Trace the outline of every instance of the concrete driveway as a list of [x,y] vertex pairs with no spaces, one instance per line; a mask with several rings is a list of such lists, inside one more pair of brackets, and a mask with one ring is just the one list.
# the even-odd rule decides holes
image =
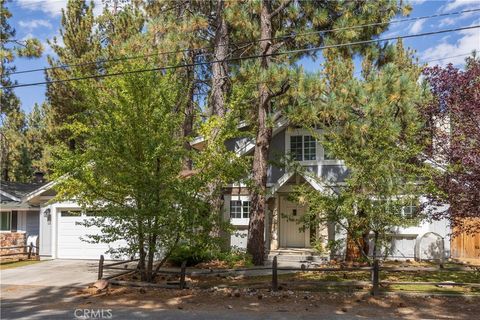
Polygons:
[[30,265],[4,270],[1,271],[1,285],[21,285],[38,286],[61,287],[68,287],[85,286],[97,280],[98,268],[98,262],[94,260],[50,260]]

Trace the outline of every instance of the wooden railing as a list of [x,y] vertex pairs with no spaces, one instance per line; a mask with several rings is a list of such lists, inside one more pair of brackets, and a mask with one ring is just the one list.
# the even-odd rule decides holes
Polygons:
[[[318,280],[315,283],[331,286],[350,286],[367,285],[371,287],[371,295],[378,295],[380,292],[380,285],[439,285],[480,287],[480,283],[429,282],[397,282],[381,281],[380,276],[380,271],[385,272],[411,272],[415,271],[434,272],[441,272],[446,271],[450,272],[461,271],[480,272],[476,268],[464,267],[444,268],[441,264],[438,268],[410,267],[403,267],[399,268],[391,267],[380,267],[378,260],[371,266],[365,267],[316,268],[307,268],[304,264],[300,268],[290,267],[279,267],[276,255],[272,262],[272,266],[230,269],[222,269],[203,271],[187,271],[186,262],[182,263],[180,270],[176,271],[168,270],[159,270],[154,274],[166,274],[178,276],[180,280],[173,285],[159,285],[151,283],[133,284],[126,281],[114,281],[120,285],[132,285],[168,288],[178,288],[182,289],[187,288],[185,276],[218,275],[224,273],[230,273],[260,270],[271,270],[271,282],[269,288],[273,291],[279,290],[279,271],[306,272],[334,272],[359,271],[370,272],[371,277],[369,281],[361,281],[347,282],[331,281],[327,282]],[[140,269],[133,269],[126,266],[122,268],[117,266],[122,264],[126,264],[136,260],[131,260],[116,262],[106,265],[104,263],[104,257],[100,256],[98,278],[111,279],[126,274],[141,271]],[[123,272],[107,277],[103,277],[103,271],[107,269],[114,270],[122,270]]]
[[[34,256],[38,255],[38,247],[34,246],[31,242],[30,245],[16,246],[4,247],[0,247],[0,250],[7,250],[18,249],[22,248],[25,250],[22,252],[15,252],[3,254],[0,254],[0,257],[14,256],[21,255],[27,255],[28,260],[29,258],[30,260],[32,256]],[[33,250],[35,247],[36,251]]]

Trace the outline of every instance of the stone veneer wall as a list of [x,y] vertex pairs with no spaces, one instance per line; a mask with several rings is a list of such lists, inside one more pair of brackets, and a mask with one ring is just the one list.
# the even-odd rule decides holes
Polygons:
[[25,248],[9,249],[4,249],[5,247],[18,246],[24,246],[26,243],[26,235],[25,233],[15,232],[6,232],[4,233],[0,233],[0,254],[20,253],[25,252]]

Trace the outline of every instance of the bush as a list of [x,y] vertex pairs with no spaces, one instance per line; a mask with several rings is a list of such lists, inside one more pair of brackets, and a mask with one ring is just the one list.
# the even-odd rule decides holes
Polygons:
[[206,250],[200,247],[192,246],[185,244],[177,246],[172,252],[168,260],[174,265],[179,266],[185,261],[187,262],[187,266],[192,266],[202,262],[208,261],[212,259],[212,255],[210,250]]
[[193,246],[185,244],[181,244],[172,253],[169,259],[169,262],[177,266],[181,265],[183,261],[187,261],[187,266],[194,266],[201,263],[206,263],[214,261],[224,262],[222,263],[230,268],[238,266],[249,266],[253,265],[251,257],[245,251],[231,249],[227,251],[221,251],[217,249],[208,249],[197,246]]

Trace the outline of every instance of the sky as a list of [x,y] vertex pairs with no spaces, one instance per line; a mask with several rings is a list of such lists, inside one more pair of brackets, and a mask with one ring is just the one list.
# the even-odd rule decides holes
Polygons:
[[[62,8],[65,8],[67,0],[12,0],[6,4],[13,16],[9,22],[17,30],[16,39],[26,39],[32,37],[39,39],[44,46],[45,51],[41,58],[35,59],[17,59],[15,63],[18,71],[48,67],[47,56],[54,54],[46,41],[59,36],[61,13]],[[408,39],[404,39],[405,46],[415,49],[420,62],[426,62],[430,65],[438,64],[444,66],[450,62],[461,69],[464,65],[464,58],[474,50],[480,50],[480,28]],[[415,21],[391,24],[388,30],[380,38],[401,36],[476,25],[480,25],[480,11]],[[428,16],[480,8],[480,0],[453,0],[449,1],[431,0],[410,0],[413,7],[410,17]],[[45,85],[41,85],[14,89],[21,101],[23,110],[29,112],[35,103],[41,104],[45,99]],[[40,82],[45,80],[43,72],[12,75],[12,79],[16,80],[20,83]],[[302,63],[306,71],[316,71],[319,67],[319,61],[303,60]],[[94,0],[97,5],[96,14],[100,13],[101,0]]]

